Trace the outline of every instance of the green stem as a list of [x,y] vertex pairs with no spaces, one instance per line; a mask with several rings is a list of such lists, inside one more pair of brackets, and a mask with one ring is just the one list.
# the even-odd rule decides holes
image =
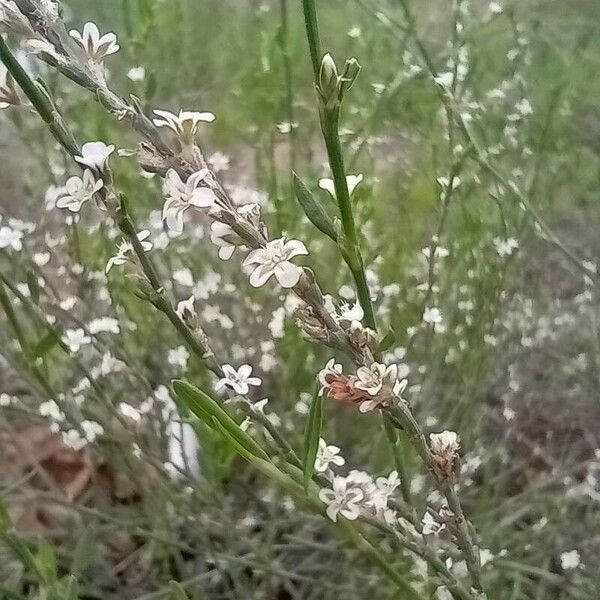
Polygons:
[[60,116],[50,100],[41,90],[40,86],[34,82],[13,55],[6,43],[0,35],[0,59],[5,65],[41,117],[48,125],[59,143],[71,154],[75,155],[79,153],[79,148],[73,137],[64,125]]
[[[376,319],[366,278],[363,259],[353,213],[350,195],[348,188],[341,144],[339,134],[339,121],[340,107],[339,102],[330,107],[326,106],[319,99],[320,120],[321,128],[327,152],[344,234],[344,239],[339,242],[340,251],[352,274],[356,286],[358,298],[365,315],[365,323],[371,329],[376,330]],[[304,13],[306,29],[314,75],[315,86],[319,87],[319,78],[321,53],[315,4],[314,0],[303,0]]]

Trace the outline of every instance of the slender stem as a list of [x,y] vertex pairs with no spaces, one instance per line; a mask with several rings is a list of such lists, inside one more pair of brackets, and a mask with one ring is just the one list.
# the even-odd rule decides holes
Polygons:
[[315,83],[317,83],[319,75],[321,54],[321,50],[319,33],[316,9],[314,0],[303,0],[303,9],[306,27],[307,36],[314,76]]
[[[376,319],[366,278],[362,256],[347,182],[342,149],[339,134],[340,102],[334,102],[333,106],[326,106],[319,100],[320,124],[327,152],[343,229],[344,237],[339,243],[340,250],[345,261],[350,269],[355,282],[358,298],[365,315],[365,322],[369,328],[376,330]],[[314,75],[315,87],[319,86],[320,63],[321,55],[316,10],[314,0],[304,0],[303,4],[306,29]]]

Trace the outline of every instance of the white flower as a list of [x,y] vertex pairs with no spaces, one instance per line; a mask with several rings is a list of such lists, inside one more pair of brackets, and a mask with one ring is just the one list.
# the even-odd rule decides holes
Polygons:
[[76,40],[84,49],[89,59],[97,63],[102,63],[105,57],[114,54],[119,51],[120,47],[117,43],[117,37],[112,31],[101,36],[97,26],[92,22],[88,22],[84,25],[82,33],[75,30],[70,30],[70,36]]
[[7,69],[4,64],[0,63],[0,110],[11,106],[20,104],[20,99],[17,86],[15,80]]
[[170,365],[175,366],[181,369],[185,369],[190,356],[188,351],[185,346],[180,346],[176,348],[169,350],[167,357],[167,361]]
[[[362,173],[357,175],[347,175],[346,179],[349,195],[352,195],[357,186],[363,181],[363,177]],[[318,184],[320,188],[328,192],[335,200],[336,198],[335,189],[333,180],[329,178],[323,178],[319,180]]]
[[125,403],[126,402],[121,402],[118,406],[118,410],[122,415],[128,419],[137,423],[141,420],[141,414],[139,410],[129,404]]
[[145,69],[142,65],[138,67],[133,67],[127,72],[127,76],[131,81],[136,82],[140,82],[144,80],[146,74]]
[[56,202],[56,208],[66,208],[72,212],[79,212],[83,204],[92,198],[94,194],[102,188],[104,184],[102,179],[96,180],[94,175],[90,169],[85,169],[82,178],[75,176],[68,179],[65,185],[64,194]]
[[95,442],[96,438],[104,433],[104,429],[98,422],[88,420],[84,420],[81,424],[81,429],[83,430],[85,439],[89,442]]
[[343,374],[343,369],[341,364],[335,363],[335,359],[331,358],[327,363],[325,367],[319,372],[318,376],[318,380],[321,386],[319,393],[319,395],[322,395],[324,391],[330,387],[330,383],[328,380],[328,376],[332,376],[335,378],[337,378]]
[[430,434],[430,442],[431,450],[434,454],[443,455],[453,455],[459,450],[459,440],[456,432],[446,430],[440,433],[434,433]]
[[57,404],[54,400],[49,400],[44,402],[39,405],[39,415],[50,418],[53,422],[61,422],[65,420],[65,416]]
[[249,391],[249,385],[258,386],[262,383],[260,378],[251,376],[252,370],[252,366],[245,364],[236,369],[228,364],[222,366],[224,377],[219,380],[214,386],[216,391],[217,391],[227,386],[231,388],[237,393],[241,395],[246,395]]
[[17,229],[13,229],[8,226],[2,226],[0,229],[0,249],[11,249],[16,251],[20,251],[23,247],[22,245],[23,233]]
[[284,237],[267,242],[265,247],[251,251],[245,260],[243,265],[257,265],[251,273],[249,281],[253,287],[259,287],[265,284],[268,279],[274,275],[281,286],[285,288],[294,287],[298,282],[302,273],[302,269],[289,262],[291,258],[303,254],[307,256],[308,252],[303,242],[296,240],[286,241]]
[[215,220],[211,225],[211,242],[219,247],[218,255],[221,260],[228,260],[233,254],[237,245],[232,243],[232,240],[237,237],[233,229],[229,225]]
[[[131,260],[131,255],[134,249],[132,244],[127,240],[123,239],[117,249],[117,254],[108,260],[105,271],[107,274],[113,266],[120,266]],[[147,230],[143,230],[137,233],[138,240],[140,241],[142,248],[146,252],[152,249],[152,243],[145,240],[150,236],[150,232]]]
[[332,489],[327,488],[319,490],[319,499],[327,505],[326,514],[335,523],[339,514],[350,520],[356,520],[360,514],[360,504],[364,497],[362,490],[354,487],[349,487],[346,478],[342,477],[334,477],[332,484]]
[[90,321],[87,327],[90,333],[94,335],[100,333],[104,332],[108,333],[119,334],[120,332],[119,322],[115,319],[111,317],[101,317]]
[[492,14],[501,14],[503,11],[503,7],[499,3],[492,1],[489,5],[489,9]]
[[339,455],[340,451],[339,447],[331,445],[328,446],[324,439],[320,437],[318,450],[314,466],[314,470],[319,473],[323,473],[327,471],[331,463],[337,466],[341,466],[345,464],[345,461],[343,457]]
[[96,141],[92,142],[83,143],[80,156],[74,156],[75,160],[81,164],[95,171],[100,172],[104,171],[106,168],[108,159],[115,149],[114,145],[107,145],[100,141]]
[[213,191],[205,185],[200,187],[208,174],[208,169],[203,169],[189,176],[185,184],[174,169],[169,169],[166,174],[163,189],[166,196],[166,200],[163,206],[162,217],[166,222],[168,229],[180,234],[183,230],[183,217],[186,210],[191,207],[202,208],[209,208],[213,206],[217,199]]
[[518,240],[511,238],[503,239],[498,237],[493,240],[494,245],[499,256],[503,257],[511,255],[519,246]]
[[71,352],[77,352],[83,344],[84,345],[91,343],[91,338],[87,336],[82,328],[78,328],[76,329],[67,329],[62,337],[62,341],[68,346]]
[[382,388],[384,381],[389,378],[395,380],[397,371],[396,365],[387,366],[381,363],[374,363],[369,367],[359,367],[356,374],[358,380],[353,384],[357,388],[365,391],[372,396],[376,396]]
[[560,557],[561,564],[562,570],[572,570],[577,568],[580,564],[580,553],[575,549],[570,551],[562,553]]
[[217,173],[228,169],[229,167],[230,160],[228,156],[221,152],[216,152],[208,157],[208,162],[212,167],[214,172]]
[[196,313],[194,305],[195,299],[194,294],[186,300],[180,301],[177,306],[176,313],[182,320],[187,317],[195,317],[197,313]]
[[441,324],[443,320],[443,316],[439,308],[435,307],[426,307],[423,313],[423,322],[430,324]]
[[154,110],[154,113],[158,118],[153,119],[154,125],[158,127],[166,127],[175,132],[184,144],[191,144],[197,132],[199,124],[203,122],[209,123],[215,120],[215,115],[210,112],[181,111],[176,115],[168,111],[160,110]]
[[421,521],[422,525],[422,535],[432,535],[437,534],[445,528],[445,524],[438,523],[430,512],[426,511]]

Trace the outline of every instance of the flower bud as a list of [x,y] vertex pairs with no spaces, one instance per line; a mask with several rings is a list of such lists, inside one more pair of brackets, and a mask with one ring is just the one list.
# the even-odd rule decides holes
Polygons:
[[319,83],[318,87],[320,95],[325,107],[332,107],[339,99],[339,77],[336,64],[331,55],[328,53],[322,58],[319,76]]

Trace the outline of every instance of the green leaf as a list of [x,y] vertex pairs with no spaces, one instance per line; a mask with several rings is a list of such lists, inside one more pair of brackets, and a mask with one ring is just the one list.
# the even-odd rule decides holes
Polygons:
[[387,334],[383,338],[379,344],[378,349],[379,352],[384,352],[391,348],[396,340],[396,335],[394,329],[390,328]]
[[326,212],[321,204],[313,195],[295,173],[293,173],[293,182],[295,194],[307,217],[314,226],[337,243],[337,238],[335,228],[332,220]]
[[174,380],[172,383],[175,394],[182,402],[185,407],[202,420],[210,427],[214,429],[214,423],[213,418],[247,451],[255,456],[268,461],[269,457],[266,453],[250,435],[243,431],[240,427],[216,401],[201,390],[190,384],[182,380]]
[[47,332],[37,343],[32,350],[32,356],[34,359],[42,357],[49,353],[57,344],[67,351],[66,346],[63,346],[61,339],[61,334],[53,328],[49,328]]
[[178,583],[174,581],[169,581],[169,600],[189,600],[189,598],[183,587]]
[[321,435],[322,426],[323,396],[318,394],[318,389],[313,397],[306,425],[304,439],[304,459],[303,464],[304,482],[304,486],[307,491],[314,471],[314,466],[318,451],[319,442]]
[[29,270],[27,272],[27,282],[28,288],[30,292],[30,297],[33,303],[37,305],[39,302],[40,294],[41,292],[37,276],[33,271]]
[[46,584],[50,584],[56,582],[57,578],[57,563],[56,554],[53,547],[48,542],[43,540],[39,543],[35,557],[38,570]]

